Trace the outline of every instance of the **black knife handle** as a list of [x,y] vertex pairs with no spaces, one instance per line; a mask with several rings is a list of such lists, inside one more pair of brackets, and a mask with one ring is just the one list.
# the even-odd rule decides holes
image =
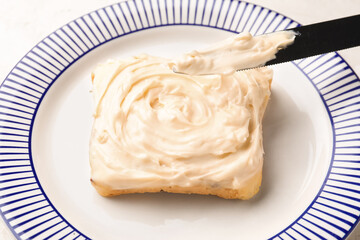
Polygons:
[[280,51],[276,54],[276,58],[266,63],[268,65],[295,60],[303,58],[340,50],[353,47],[360,45],[360,15],[357,15],[348,17],[324,22],[299,27],[291,29],[287,29],[298,33],[293,44]]

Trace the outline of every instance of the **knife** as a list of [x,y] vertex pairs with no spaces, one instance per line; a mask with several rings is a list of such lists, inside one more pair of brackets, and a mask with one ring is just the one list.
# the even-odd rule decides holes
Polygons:
[[322,22],[298,27],[287,30],[296,32],[294,43],[281,50],[278,51],[275,59],[266,62],[265,66],[291,61],[322,54],[358,46],[360,45],[360,15],[356,15],[348,17],[324,22]]
[[[257,67],[271,65],[295,60],[358,46],[360,45],[360,15],[357,15],[348,17],[319,23],[318,23],[266,34],[253,37],[258,39],[253,42],[249,33],[242,33],[218,43],[204,50],[194,51],[185,54],[180,58],[171,63],[172,70],[177,73],[183,73],[193,75],[199,75],[231,73],[236,70],[244,70]],[[263,41],[258,47],[257,42],[260,38],[269,43],[266,48]]]

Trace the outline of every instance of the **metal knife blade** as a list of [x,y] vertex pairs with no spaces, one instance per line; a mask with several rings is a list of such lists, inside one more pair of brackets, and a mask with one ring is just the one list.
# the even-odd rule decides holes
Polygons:
[[281,50],[276,54],[276,58],[265,63],[265,66],[286,62],[308,57],[322,54],[358,46],[360,46],[360,15],[353,16],[303,26],[291,29],[287,29],[297,33],[294,43]]

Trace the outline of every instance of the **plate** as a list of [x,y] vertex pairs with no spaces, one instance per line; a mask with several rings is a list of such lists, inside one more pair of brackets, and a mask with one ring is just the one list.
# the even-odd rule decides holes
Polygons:
[[295,27],[300,25],[291,19],[267,8],[241,1],[217,0],[133,0],[111,5],[80,17],[57,30],[44,39],[24,56],[6,78],[0,88],[0,214],[17,239],[220,239],[335,239],[345,239],[358,221],[360,213],[359,179],[360,175],[360,88],[359,79],[340,55],[331,53],[275,66],[271,97],[264,121],[264,139],[265,157],[262,187],[257,195],[249,201],[226,200],[211,196],[189,195],[160,193],[156,194],[137,194],[106,198],[100,197],[91,186],[89,180],[88,145],[92,120],[92,106],[90,73],[97,64],[111,58],[127,57],[142,53],[168,57],[174,57],[185,51],[195,49],[243,31],[248,31],[255,35]]

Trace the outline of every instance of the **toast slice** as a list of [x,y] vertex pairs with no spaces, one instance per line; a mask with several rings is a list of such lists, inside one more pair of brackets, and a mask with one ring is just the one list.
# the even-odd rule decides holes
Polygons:
[[262,120],[270,95],[270,87],[272,79],[272,70],[264,68],[238,72],[228,75],[189,76],[172,72],[168,59],[142,55],[126,60],[113,60],[99,65],[92,74],[93,89],[92,91],[95,104],[94,119],[90,143],[91,183],[101,196],[111,196],[132,193],[157,192],[163,191],[175,193],[196,194],[209,194],[229,199],[249,199],[257,193],[261,184],[263,160]]

